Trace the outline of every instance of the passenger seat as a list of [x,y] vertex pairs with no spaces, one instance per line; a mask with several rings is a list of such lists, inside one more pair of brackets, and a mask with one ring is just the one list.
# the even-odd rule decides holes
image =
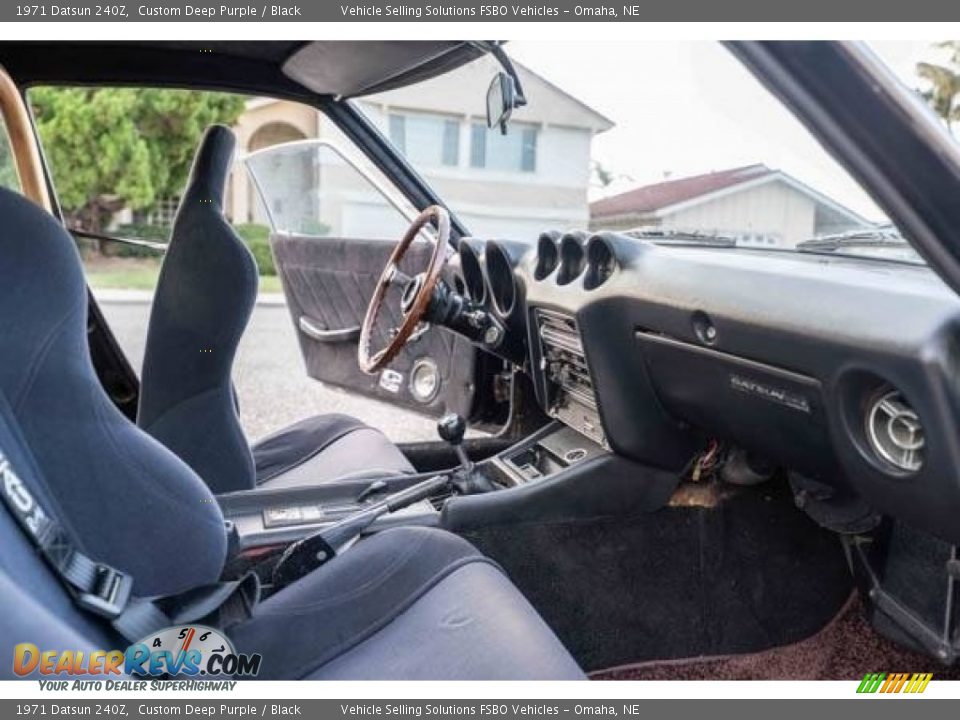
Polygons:
[[[217,582],[228,550],[223,516],[210,490],[184,462],[125,418],[106,396],[93,370],[86,335],[87,299],[80,258],[74,240],[50,215],[17,194],[0,190],[0,444],[10,468],[50,514],[59,520],[82,553],[131,575],[136,596],[170,595]],[[500,570],[463,539],[437,529],[401,528],[377,534],[264,601],[248,620],[225,630],[241,651],[263,654],[261,677],[280,679],[583,679],[583,673],[538,615]],[[32,547],[6,507],[0,503],[0,653],[0,678],[12,678],[13,646],[27,641],[45,649],[95,650],[124,649],[128,644],[106,621],[77,607],[60,581]]]

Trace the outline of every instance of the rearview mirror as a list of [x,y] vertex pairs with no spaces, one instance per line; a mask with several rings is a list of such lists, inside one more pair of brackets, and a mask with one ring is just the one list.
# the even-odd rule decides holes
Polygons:
[[507,74],[499,71],[494,77],[487,91],[486,106],[487,127],[491,129],[499,126],[502,134],[507,134],[507,123],[516,105],[517,95],[514,80]]

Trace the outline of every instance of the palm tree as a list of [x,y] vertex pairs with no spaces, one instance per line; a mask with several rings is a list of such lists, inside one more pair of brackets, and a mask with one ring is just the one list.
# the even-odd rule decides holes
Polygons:
[[952,125],[954,121],[960,120],[960,41],[948,41],[936,45],[951,51],[948,63],[944,65],[923,62],[917,63],[916,70],[919,77],[927,81],[928,88],[920,92],[934,110],[945,122],[948,129],[952,131]]

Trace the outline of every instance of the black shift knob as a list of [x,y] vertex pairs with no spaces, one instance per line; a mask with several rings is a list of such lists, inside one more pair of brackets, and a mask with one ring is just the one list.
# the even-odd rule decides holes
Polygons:
[[437,424],[437,432],[441,439],[452,445],[458,445],[462,442],[466,429],[466,422],[463,417],[455,413],[451,413],[442,417]]

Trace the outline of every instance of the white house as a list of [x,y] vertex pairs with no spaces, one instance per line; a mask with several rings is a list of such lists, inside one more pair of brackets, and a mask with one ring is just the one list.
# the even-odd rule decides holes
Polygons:
[[[515,112],[506,137],[485,126],[485,90],[499,67],[492,58],[483,58],[451,73],[415,85],[358,100],[362,109],[394,143],[459,216],[473,234],[486,237],[534,237],[545,228],[584,228],[589,221],[588,192],[592,138],[614,125],[608,119],[523,66],[517,66],[529,104]],[[261,98],[251,100],[236,126],[240,155],[284,142],[314,138],[327,139],[344,146],[348,144],[335,127],[318,111],[290,102]],[[383,228],[378,225],[380,214],[373,198],[365,200],[354,192],[352,204],[344,204],[341,216],[332,222],[338,234],[393,233],[392,215],[383,209]],[[228,213],[236,223],[265,220],[245,173],[235,173],[227,203]]]
[[733,237],[743,244],[790,247],[815,236],[873,226],[870,222],[837,202],[781,171],[758,164],[744,167],[670,180],[641,187],[590,203],[590,229],[628,230],[643,227],[712,232]]

